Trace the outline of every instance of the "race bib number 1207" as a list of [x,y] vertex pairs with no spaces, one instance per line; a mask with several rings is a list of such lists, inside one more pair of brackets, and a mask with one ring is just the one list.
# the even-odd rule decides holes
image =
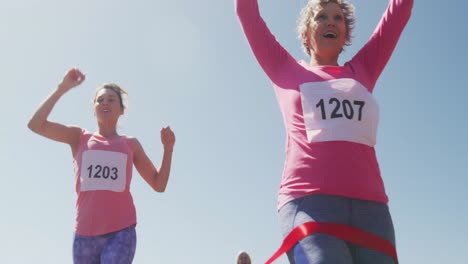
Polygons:
[[376,135],[378,122],[379,108],[375,99],[369,91],[360,83],[353,79],[345,78],[343,79],[337,79],[320,82],[313,82],[301,84],[300,89],[304,120],[307,134],[307,138],[309,142],[339,141],[347,141],[364,144],[370,146],[374,146],[376,141]]

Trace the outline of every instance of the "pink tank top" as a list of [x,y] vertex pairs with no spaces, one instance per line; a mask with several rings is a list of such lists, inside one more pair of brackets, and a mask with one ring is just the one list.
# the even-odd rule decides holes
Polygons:
[[80,139],[79,144],[74,159],[74,166],[76,181],[76,191],[78,196],[76,204],[76,210],[75,233],[79,235],[91,236],[100,235],[120,230],[132,225],[136,224],[136,213],[132,197],[130,191],[130,185],[132,177],[133,161],[133,154],[131,142],[126,136],[110,139],[95,135],[83,130]]

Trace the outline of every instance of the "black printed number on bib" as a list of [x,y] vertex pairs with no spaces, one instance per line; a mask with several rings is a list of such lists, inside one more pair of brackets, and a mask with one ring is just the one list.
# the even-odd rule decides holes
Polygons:
[[102,178],[106,179],[111,178],[109,179],[116,180],[118,177],[118,170],[116,167],[112,167],[97,165],[90,165],[87,169],[89,173],[89,175],[88,173],[89,178]]
[[351,103],[352,102],[346,99],[341,101],[336,98],[330,98],[327,105],[331,105],[332,109],[331,113],[328,113],[326,108],[324,99],[321,99],[316,105],[317,108],[320,108],[321,112],[321,116],[323,120],[326,120],[328,115],[329,114],[331,119],[338,118],[343,118],[343,116],[348,119],[352,119],[355,117],[355,113],[357,113],[357,117],[358,121],[362,121],[362,112],[365,102],[363,101],[359,101],[355,100]]

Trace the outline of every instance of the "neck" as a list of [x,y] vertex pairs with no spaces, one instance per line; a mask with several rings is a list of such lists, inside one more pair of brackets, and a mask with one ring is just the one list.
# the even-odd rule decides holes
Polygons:
[[99,123],[98,125],[99,127],[97,133],[102,136],[108,138],[110,138],[118,136],[118,134],[116,128],[116,124],[112,125],[107,125]]
[[338,55],[334,56],[326,56],[328,57],[321,56],[317,55],[319,54],[311,53],[311,57],[309,65],[312,66],[339,66],[338,63]]

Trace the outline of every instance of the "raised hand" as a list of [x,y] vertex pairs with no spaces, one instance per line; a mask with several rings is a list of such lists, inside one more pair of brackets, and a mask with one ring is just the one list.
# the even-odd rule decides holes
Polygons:
[[48,121],[48,117],[58,100],[70,89],[81,84],[85,80],[85,76],[78,68],[73,68],[68,71],[59,85],[45,100],[38,108],[31,118],[28,124],[29,128],[36,133],[53,140],[69,144],[72,150],[72,154],[76,150],[81,130],[79,127],[65,125],[60,123]]
[[59,86],[58,90],[59,89],[64,92],[66,92],[72,88],[77,86],[81,84],[85,79],[85,75],[77,68],[73,68],[69,70],[68,70]]
[[173,149],[175,142],[175,136],[173,132],[169,126],[166,127],[161,129],[161,141],[163,145],[165,150],[173,150]]

